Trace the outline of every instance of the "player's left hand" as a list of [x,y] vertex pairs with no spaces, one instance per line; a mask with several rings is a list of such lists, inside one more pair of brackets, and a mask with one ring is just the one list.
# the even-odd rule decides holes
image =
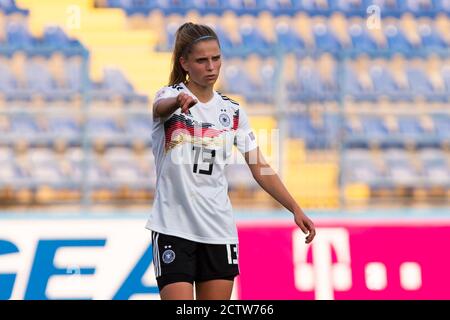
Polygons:
[[294,213],[294,216],[295,222],[299,227],[301,229],[303,233],[307,234],[305,241],[306,244],[311,243],[314,238],[316,234],[315,228],[314,224],[311,219],[310,219],[303,213],[301,209],[300,210]]

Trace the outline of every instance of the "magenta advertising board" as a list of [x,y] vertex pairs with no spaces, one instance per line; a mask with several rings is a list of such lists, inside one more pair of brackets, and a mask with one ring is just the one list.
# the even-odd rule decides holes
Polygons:
[[[450,299],[450,218],[403,220],[379,219],[314,219],[317,227],[317,236],[312,244],[305,245],[303,235],[290,219],[255,219],[238,221],[239,239],[239,263],[241,274],[236,280],[232,298],[240,300],[272,299],[276,300],[345,299]],[[154,269],[150,231],[144,228],[145,220],[142,216],[134,218],[119,218],[32,217],[24,215],[19,217],[0,218],[0,300],[45,299],[159,299]]]
[[237,282],[237,296],[241,299],[430,299],[450,299],[450,219],[438,220],[333,220],[316,221],[317,235],[313,243],[305,245],[304,236],[294,224],[287,221],[271,222],[240,222],[239,227],[240,246],[239,253],[241,274]]

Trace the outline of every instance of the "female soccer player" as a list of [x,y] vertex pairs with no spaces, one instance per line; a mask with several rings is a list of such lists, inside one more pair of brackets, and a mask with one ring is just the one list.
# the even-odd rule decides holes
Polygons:
[[221,53],[218,37],[212,29],[203,25],[184,23],[177,31],[169,86],[162,88],[157,94],[153,104],[153,131],[152,136],[157,175],[156,193],[153,208],[146,227],[152,231],[152,237],[155,272],[161,299],[194,299],[194,284],[196,299],[230,299],[235,276],[239,275],[238,260],[238,239],[224,171],[226,161],[231,155],[232,146],[236,145],[244,157],[255,179],[264,190],[294,214],[295,222],[307,236],[305,242],[310,243],[316,235],[314,224],[305,214],[286,189],[276,173],[266,174],[271,169],[260,152],[246,114],[238,103],[213,90],[221,68]]

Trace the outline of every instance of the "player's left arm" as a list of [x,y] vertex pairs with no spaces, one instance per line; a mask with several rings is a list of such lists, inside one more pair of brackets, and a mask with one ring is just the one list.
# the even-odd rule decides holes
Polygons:
[[305,243],[310,243],[314,238],[316,234],[314,224],[311,219],[307,217],[307,216],[290,194],[282,182],[278,175],[265,160],[258,146],[256,148],[248,152],[244,153],[244,157],[254,178],[260,186],[276,200],[287,209],[294,214],[294,218],[295,222],[304,233],[307,234]]

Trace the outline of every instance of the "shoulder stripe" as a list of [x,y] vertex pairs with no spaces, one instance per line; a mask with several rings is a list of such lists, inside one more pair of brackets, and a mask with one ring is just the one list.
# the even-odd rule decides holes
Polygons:
[[225,95],[224,95],[221,93],[217,91],[218,95],[219,94],[223,100],[228,101],[229,101],[234,104],[239,106],[239,103],[231,99]]
[[182,86],[178,84],[175,84],[171,86],[171,88],[176,89],[179,91],[183,89],[183,87]]

